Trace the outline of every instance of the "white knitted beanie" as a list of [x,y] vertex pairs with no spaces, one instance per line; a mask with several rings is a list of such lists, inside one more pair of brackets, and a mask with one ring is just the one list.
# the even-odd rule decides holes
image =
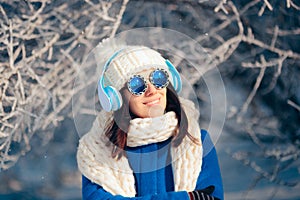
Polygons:
[[[104,84],[105,86],[109,85],[112,86],[118,90],[125,86],[125,85],[132,75],[133,75],[144,70],[151,69],[161,68],[167,71],[170,78],[171,74],[166,63],[165,59],[156,51],[147,47],[143,46],[128,46],[121,49],[117,55],[110,61],[104,74]],[[172,84],[172,78],[170,80]],[[149,77],[144,77],[147,79]]]

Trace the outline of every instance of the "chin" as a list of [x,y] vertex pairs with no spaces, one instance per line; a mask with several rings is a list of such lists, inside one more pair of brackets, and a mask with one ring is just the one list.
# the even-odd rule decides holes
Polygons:
[[157,105],[153,105],[148,109],[147,116],[151,118],[156,117],[162,116],[164,114],[165,110],[165,106],[159,105],[161,104],[155,104]]

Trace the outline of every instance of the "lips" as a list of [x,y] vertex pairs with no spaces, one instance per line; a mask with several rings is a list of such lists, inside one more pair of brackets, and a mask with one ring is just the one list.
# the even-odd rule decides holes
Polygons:
[[150,106],[154,105],[159,104],[160,100],[161,99],[157,99],[149,101],[143,104],[146,104],[144,105]]

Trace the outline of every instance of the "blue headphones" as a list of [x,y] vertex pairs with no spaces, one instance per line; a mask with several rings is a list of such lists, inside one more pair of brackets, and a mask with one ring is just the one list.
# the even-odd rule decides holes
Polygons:
[[[113,111],[120,109],[123,103],[122,97],[118,90],[111,86],[104,86],[104,74],[108,67],[112,61],[123,49],[116,51],[106,62],[103,68],[98,84],[98,95],[100,103],[103,109],[108,112]],[[177,93],[181,93],[180,92],[182,88],[182,83],[181,78],[179,73],[170,61],[166,59],[165,61],[171,74],[172,78],[173,87],[174,87]]]

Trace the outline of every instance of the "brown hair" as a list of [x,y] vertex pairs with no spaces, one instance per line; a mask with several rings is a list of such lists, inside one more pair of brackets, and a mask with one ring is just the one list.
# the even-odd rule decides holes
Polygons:
[[[129,106],[127,101],[125,100],[123,103],[122,107],[118,110],[114,112],[114,119],[111,123],[107,128],[104,134],[109,138],[110,142],[114,144],[115,146],[112,151],[112,157],[119,159],[124,155],[124,150],[126,146],[127,136],[129,125],[130,120],[137,117],[130,111]],[[166,112],[174,111],[178,120],[178,126],[179,130],[177,135],[173,136],[172,142],[176,148],[182,141],[185,136],[188,136],[195,144],[199,144],[198,139],[192,136],[188,131],[188,122],[186,114],[180,103],[178,96],[173,86],[170,83],[167,88],[167,99]],[[121,89],[121,93],[125,88]]]

